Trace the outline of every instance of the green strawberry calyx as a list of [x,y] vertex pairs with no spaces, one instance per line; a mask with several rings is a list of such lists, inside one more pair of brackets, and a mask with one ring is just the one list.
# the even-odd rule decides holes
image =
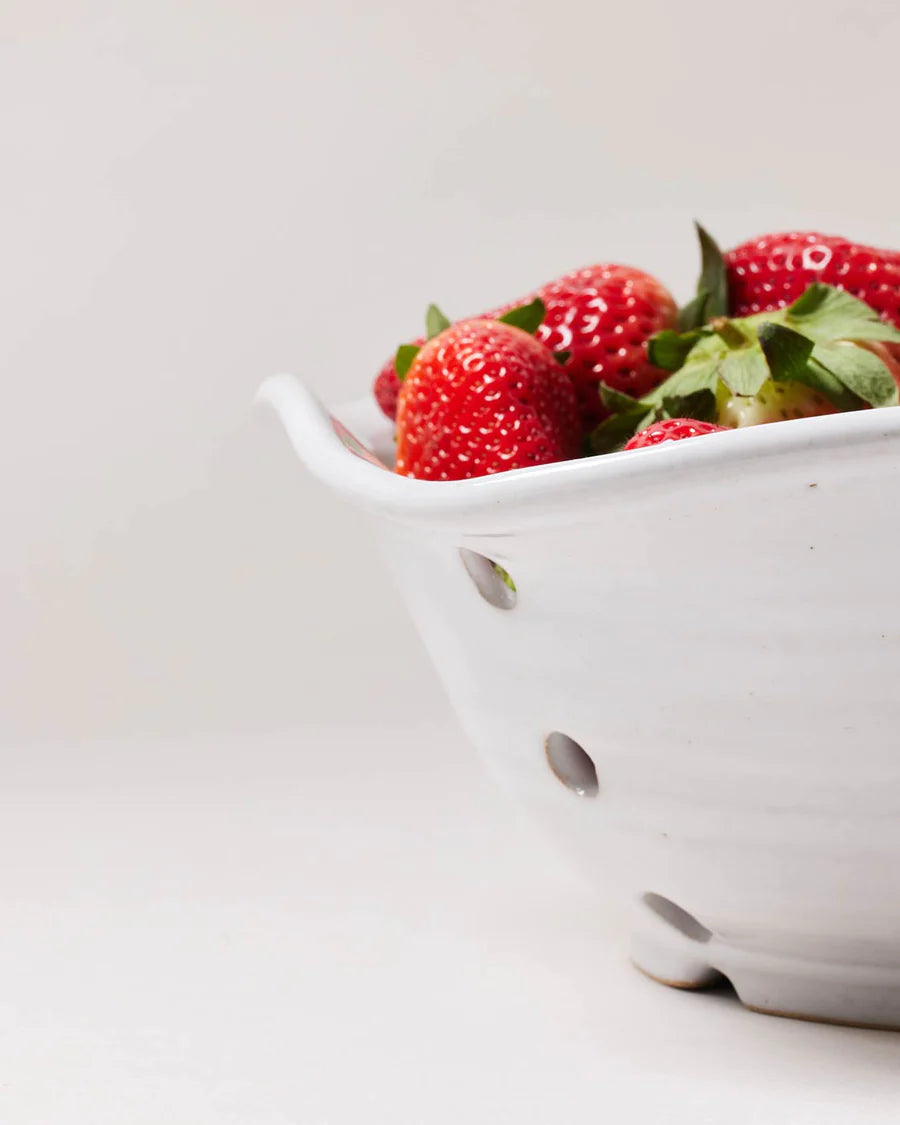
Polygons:
[[[526,304],[512,308],[496,319],[500,322],[520,329],[531,335],[537,332],[545,317],[546,310],[543,300],[536,298]],[[402,382],[406,377],[413,362],[421,349],[419,344],[401,344],[395,353],[394,366],[398,379]],[[427,309],[425,318],[426,330],[426,339],[430,340],[451,326],[451,322],[436,304],[430,304]],[[560,364],[564,364],[569,358],[569,352],[556,352],[555,356]]]
[[[421,349],[420,345],[414,344],[401,344],[395,353],[394,366],[399,382],[404,380],[413,362]],[[431,303],[427,308],[425,317],[426,333],[426,338],[430,340],[451,326],[451,322],[435,303]]]
[[405,379],[413,362],[421,349],[419,345],[411,344],[402,344],[397,349],[394,360],[394,367],[398,379],[401,383]]
[[648,341],[649,362],[673,373],[642,399],[634,399],[601,384],[600,394],[610,414],[591,434],[591,451],[601,453],[619,449],[633,434],[653,422],[668,417],[685,417],[715,422],[721,397],[740,396],[752,400],[768,382],[801,384],[822,395],[840,411],[898,405],[898,387],[883,359],[864,345],[875,342],[900,343],[900,331],[881,320],[875,310],[842,290],[813,282],[797,300],[784,309],[734,320],[717,313],[708,323],[680,332],[665,329]]
[[729,296],[726,264],[721,250],[715,240],[696,220],[694,224],[700,246],[701,260],[701,270],[695,297],[678,311],[678,328],[680,332],[687,332],[700,327],[712,318],[727,315],[729,306]]
[[500,322],[519,328],[532,336],[543,322],[546,312],[545,304],[540,298],[536,298],[527,304],[513,308],[497,318]]

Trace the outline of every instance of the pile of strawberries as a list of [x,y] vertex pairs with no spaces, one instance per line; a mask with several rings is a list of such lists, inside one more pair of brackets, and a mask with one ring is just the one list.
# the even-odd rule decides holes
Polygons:
[[745,243],[723,255],[711,237],[699,226],[702,270],[695,298],[680,310],[668,290],[652,276],[629,266],[598,264],[570,273],[515,303],[453,324],[434,305],[428,309],[425,337],[401,347],[375,378],[374,394],[384,413],[396,421],[396,472],[433,481],[456,480],[699,436],[736,427],[848,410],[897,405],[900,364],[900,255],[817,233],[772,234]]

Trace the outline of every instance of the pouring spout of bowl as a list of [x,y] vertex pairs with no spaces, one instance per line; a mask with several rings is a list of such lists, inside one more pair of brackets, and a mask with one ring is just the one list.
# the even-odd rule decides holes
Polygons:
[[[292,374],[283,373],[267,377],[257,390],[254,402],[272,407],[280,419],[297,454],[319,476],[317,468],[328,467],[332,456],[340,451],[339,435],[335,431],[335,419],[301,380]],[[360,441],[359,448],[366,450]]]
[[[299,378],[283,372],[266,378],[256,392],[255,403],[271,407],[279,418],[298,457],[311,473],[328,486],[368,507],[393,508],[412,483],[396,476],[368,443],[357,436],[343,421],[331,414]],[[359,419],[365,432],[372,429],[357,407],[341,411],[352,425]]]

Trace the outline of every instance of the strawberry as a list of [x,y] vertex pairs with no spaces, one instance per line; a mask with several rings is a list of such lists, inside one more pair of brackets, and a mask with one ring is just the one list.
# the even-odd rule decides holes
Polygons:
[[744,243],[724,255],[731,314],[738,317],[779,309],[793,302],[814,282],[818,281],[846,291],[875,309],[884,320],[900,328],[900,252],[876,249],[855,243],[845,238],[812,232],[792,232],[766,235]]
[[[877,312],[882,320],[900,329],[900,252],[873,249],[840,237],[805,231],[767,235],[745,242],[723,256],[712,236],[697,225],[702,257],[702,271],[697,297],[679,313],[679,328],[694,329],[713,316],[729,314],[738,317],[779,310],[794,301],[813,283],[827,284],[851,294]],[[884,361],[900,387],[900,344],[888,342],[865,344]]]
[[716,417],[724,428],[733,428],[799,418],[823,415],[837,412],[837,407],[821,392],[797,382],[779,382],[769,378],[753,396],[733,394],[721,383],[717,397]]
[[677,307],[670,293],[652,276],[631,267],[615,265],[595,265],[569,274],[545,286],[536,294],[545,304],[546,314],[537,336],[554,351],[568,351],[572,357],[565,367],[574,382],[585,429],[589,429],[606,414],[598,393],[600,381],[617,391],[639,397],[651,390],[665,378],[665,373],[648,361],[647,342],[652,335],[676,324]]
[[716,432],[724,432],[727,427],[687,418],[667,418],[652,424],[634,435],[624,446],[625,450],[638,449]]
[[[725,254],[730,310],[737,316],[779,309],[798,297],[810,283],[817,280],[849,292],[878,312],[882,320],[900,328],[900,252],[870,248],[839,237],[810,232],[794,232],[780,235],[767,235],[743,244]],[[900,387],[900,345],[884,343],[869,346],[887,365]]]
[[[666,373],[647,361],[647,340],[656,332],[675,326],[677,311],[674,299],[656,278],[632,267],[601,263],[574,271],[542,287],[516,306],[540,298],[546,309],[545,318],[538,331],[538,338],[554,351],[568,354],[566,368],[576,390],[585,432],[607,414],[597,392],[600,381],[623,393],[641,397],[665,378]],[[376,398],[384,413],[394,418],[398,388],[393,361],[387,361],[377,376],[374,389]],[[499,317],[515,306],[509,305],[485,314],[488,318]]]
[[[900,342],[900,330],[882,321],[875,310],[844,291],[816,282],[786,308],[734,319],[719,315],[682,334],[666,330],[649,341],[650,360],[674,373],[640,400],[603,386],[601,393],[612,415],[597,427],[591,437],[593,452],[602,453],[621,448],[634,433],[663,418],[690,418],[735,427],[857,409],[898,405],[896,366],[887,348]],[[697,319],[722,299],[722,291],[708,285],[709,275],[701,281],[697,299],[681,313]]]
[[571,380],[552,352],[532,335],[515,324],[480,318],[460,322],[435,333],[416,353],[409,345],[398,351],[398,366],[408,365],[398,398],[396,473],[429,480],[456,480],[575,458],[580,454],[581,432],[575,392]]
[[[396,417],[400,386],[395,367],[393,355],[381,368],[374,382],[373,389],[374,396],[383,413],[392,420]],[[415,343],[418,347],[424,342],[424,338],[419,338]]]

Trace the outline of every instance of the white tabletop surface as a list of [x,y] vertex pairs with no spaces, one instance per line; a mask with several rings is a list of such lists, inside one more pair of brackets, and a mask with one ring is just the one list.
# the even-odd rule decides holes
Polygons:
[[26,746],[4,750],[1,816],[3,922],[0,928],[0,1120],[6,1125],[448,1125],[624,1122],[822,1125],[900,1120],[900,1035],[810,1025],[751,1015],[726,993],[681,994],[650,983],[630,967],[600,901],[574,877],[489,778],[455,729],[357,730],[343,727],[258,738]]

